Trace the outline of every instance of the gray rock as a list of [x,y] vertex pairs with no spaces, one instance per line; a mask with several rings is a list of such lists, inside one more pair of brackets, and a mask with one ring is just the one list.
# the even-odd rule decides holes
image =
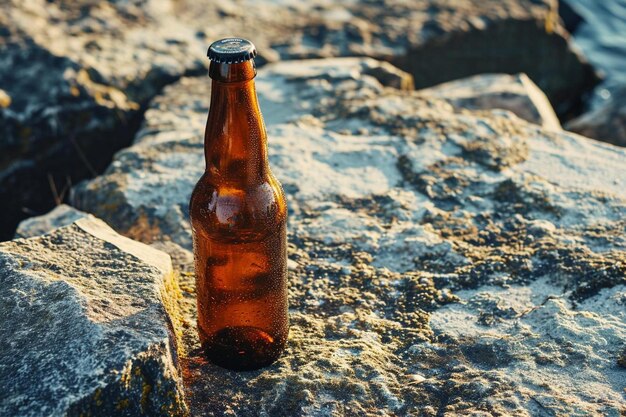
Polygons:
[[25,238],[37,236],[47,233],[55,229],[69,225],[81,218],[89,216],[89,214],[80,211],[70,206],[63,204],[61,204],[46,214],[41,216],[32,217],[21,222],[18,226],[16,233],[16,238]]
[[[257,1],[244,3],[228,0],[218,2],[182,0],[93,2],[89,0],[54,2],[35,0],[3,2],[0,6],[0,46],[3,50],[0,62],[0,122],[0,201],[5,201],[0,223],[0,239],[10,238],[18,222],[25,217],[50,210],[73,184],[104,171],[116,151],[128,145],[136,133],[144,106],[162,87],[185,75],[202,73],[207,63],[204,53],[210,40],[235,33],[253,39],[261,52],[259,63],[273,62],[279,59],[364,55],[391,61],[412,75],[418,89],[481,72],[527,73],[548,96],[561,116],[579,104],[580,97],[598,81],[591,67],[569,46],[567,34],[559,24],[555,0],[430,0],[421,2],[387,1],[356,1],[340,5],[321,0],[306,2]],[[392,74],[379,64],[374,75],[384,84],[407,88],[414,83],[401,73]]]
[[109,164],[114,152],[130,143],[140,121],[141,107],[167,84],[187,73],[202,72],[204,65],[203,52],[206,43],[195,36],[195,31],[169,16],[173,2],[93,2],[85,0],[59,3],[36,0],[28,3],[8,1],[0,3],[0,46],[3,52],[0,58],[0,87],[11,100],[1,99],[0,113],[0,199],[3,203],[0,239],[9,238],[18,221],[29,213],[48,211],[71,184],[102,171]]
[[[626,372],[615,365],[620,353],[615,348],[623,343],[626,337],[626,286],[619,286],[601,291],[596,297],[579,304],[573,304],[558,286],[543,278],[528,285],[507,287],[483,287],[477,290],[465,290],[457,293],[463,302],[442,308],[432,314],[430,324],[434,332],[441,335],[443,342],[452,352],[449,371],[456,383],[454,389],[466,395],[472,389],[493,394],[497,403],[509,402],[525,408],[530,415],[594,415],[619,416],[625,404],[621,389],[626,383]],[[418,352],[426,356],[437,355],[437,347],[424,344]],[[596,391],[594,404],[583,400],[591,390]],[[428,376],[431,370],[422,368],[418,363],[416,371]],[[580,380],[594,385],[593,389],[583,385]],[[528,387],[544,387],[544,391],[535,390]],[[457,394],[458,401],[465,399]],[[473,375],[482,375],[474,380]]]
[[446,99],[454,106],[463,109],[505,109],[511,111],[524,120],[541,125],[545,128],[555,130],[561,129],[560,123],[549,101],[543,92],[524,74],[509,75],[505,74],[483,74],[468,78],[450,82],[426,89],[425,94]]
[[568,122],[565,126],[566,129],[580,134],[585,136],[620,146],[626,146],[626,86],[613,94],[610,100],[603,105],[582,115],[575,119]]
[[[465,0],[461,1],[441,0],[410,2],[399,0],[369,2],[359,1],[340,6],[322,7],[307,13],[316,20],[303,30],[301,35],[296,31],[274,48],[284,56],[308,58],[344,55],[364,55],[387,60],[413,75],[416,88],[423,88],[480,73],[525,73],[546,93],[559,115],[565,116],[579,108],[581,93],[590,91],[599,81],[592,68],[576,49],[569,45],[569,35],[561,25],[558,14],[558,2],[553,0]],[[278,2],[273,8],[268,5],[268,14],[279,13],[276,9],[285,7]]]
[[176,321],[172,291],[174,287],[171,261],[166,254],[119,235],[100,220],[91,217],[80,219],[70,225],[40,237],[16,240],[0,244],[0,342],[0,414],[8,416],[159,416],[184,415],[186,411],[177,360],[176,339],[170,323]]
[[[151,242],[165,237],[190,250],[191,243],[187,218],[187,198],[180,198],[191,190],[204,169],[203,144],[199,132],[203,131],[210,97],[210,83],[208,78],[183,78],[174,88],[166,87],[164,96],[157,98],[145,115],[144,123],[135,140],[135,145],[119,152],[113,162],[104,175],[75,189],[72,200],[76,207],[83,208],[103,218],[117,230],[140,241]],[[355,80],[360,84],[366,83],[361,93],[375,94],[384,88],[374,76],[362,75],[371,73],[384,80],[400,80],[402,71],[389,69],[389,64],[365,58],[340,58],[324,60],[311,60],[304,66],[298,62],[285,62],[280,65],[282,75],[273,74],[258,80],[258,88],[267,94],[261,98],[271,97],[273,89],[278,95],[278,101],[268,100],[264,103],[263,111],[269,125],[311,112],[311,102],[307,99],[303,104],[295,86],[302,84],[317,84],[324,78]],[[168,151],[172,144],[177,151],[171,155]],[[330,97],[323,97],[323,103],[329,103]],[[147,192],[148,188],[152,190],[161,189],[161,192]],[[191,91],[195,91],[193,97],[188,96]],[[102,188],[108,190],[100,196]],[[310,93],[316,93],[316,86]],[[325,88],[333,88],[329,83]]]
[[[565,132],[548,130],[521,120],[508,111],[458,111],[444,97],[383,87],[356,59],[279,62],[261,69],[256,84],[267,126],[271,167],[286,191],[289,205],[290,337],[286,354],[271,367],[250,373],[229,372],[206,363],[199,353],[195,327],[194,280],[187,206],[192,187],[203,171],[202,134],[206,117],[210,85],[208,78],[184,78],[153,101],[133,146],[119,153],[104,175],[74,188],[74,201],[79,209],[98,214],[123,234],[158,245],[176,255],[184,297],[179,300],[186,320],[183,337],[187,353],[182,355],[189,404],[195,415],[279,416],[358,415],[452,415],[488,413],[505,415],[578,414],[618,415],[625,402],[620,399],[624,370],[618,366],[624,317],[617,312],[626,274],[626,259],[623,220],[626,209],[624,150]],[[529,315],[522,324],[534,334],[526,341],[518,334],[517,315],[542,302],[523,296],[545,282],[539,297],[556,296],[560,301]],[[472,337],[459,337],[465,322],[460,313],[472,328]],[[499,340],[490,340],[487,326],[495,326]],[[544,356],[561,355],[554,361],[538,359],[545,344]],[[609,295],[617,304],[610,308],[601,307]],[[583,332],[585,317],[590,317],[590,333]],[[564,374],[560,384],[546,386]],[[602,346],[603,358],[592,352]],[[474,298],[471,305],[458,302]]]

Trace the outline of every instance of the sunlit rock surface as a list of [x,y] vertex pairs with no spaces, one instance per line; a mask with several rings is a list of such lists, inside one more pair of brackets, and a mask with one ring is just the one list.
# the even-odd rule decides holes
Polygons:
[[73,184],[84,178],[95,176],[106,168],[114,152],[128,145],[136,132],[144,105],[166,85],[185,75],[203,73],[208,62],[204,54],[211,40],[234,34],[251,38],[260,50],[259,65],[281,59],[366,55],[390,61],[412,74],[418,89],[481,72],[527,73],[548,96],[561,116],[576,109],[582,96],[598,81],[591,68],[568,44],[567,35],[559,23],[555,0],[500,0],[354,1],[337,4],[323,0],[306,1],[230,0],[215,2],[204,0],[73,1],[11,0],[0,2],[0,200],[3,204],[0,222],[0,239],[10,239],[19,220],[51,209]]
[[181,79],[153,101],[132,147],[120,152],[103,176],[74,188],[74,202],[79,209],[98,214],[122,233],[171,252],[183,292],[185,388],[194,415],[280,416],[359,415],[422,415],[429,416],[473,414],[529,415],[619,415],[624,408],[624,305],[626,298],[625,205],[626,151],[569,133],[542,129],[502,110],[472,112],[455,108],[437,90],[403,91],[386,87],[365,72],[366,65],[336,59],[278,63],[260,69],[257,86],[268,131],[270,161],[289,198],[289,278],[291,330],[287,351],[272,367],[251,373],[233,373],[203,362],[195,337],[194,284],[187,206],[192,187],[204,170],[202,140],[211,84],[206,77]]
[[[447,371],[455,393],[450,400],[451,407],[472,398],[493,396],[483,404],[495,403],[507,404],[509,409],[524,407],[529,415],[591,415],[618,416],[625,411],[624,386],[626,369],[615,365],[625,353],[621,349],[626,338],[626,294],[623,285],[600,291],[597,295],[579,303],[573,303],[567,298],[571,293],[563,292],[562,284],[550,278],[541,278],[526,285],[512,285],[508,287],[488,286],[475,290],[465,290],[455,293],[462,301],[433,312],[430,325],[434,332],[442,334],[441,345],[425,344],[414,353],[433,358],[440,357],[443,346],[448,357]],[[428,366],[418,363],[415,369],[427,378],[423,384],[438,384],[431,377],[434,373]],[[590,391],[594,400],[589,400]]]
[[90,216],[44,236],[0,243],[0,411],[1,416],[161,416],[184,415],[185,409],[173,330],[170,323],[176,320],[174,299],[176,295],[171,261],[166,254],[117,234],[103,222]]
[[[558,2],[554,0],[436,0],[409,2],[402,0],[372,1],[356,1],[341,5],[330,5],[322,0],[316,10],[309,11],[310,3],[287,1],[294,9],[308,14],[313,22],[300,31],[296,31],[273,47],[283,55],[306,58],[345,55],[365,55],[387,60],[412,74],[418,89],[479,73],[526,73],[547,95],[555,106],[558,115],[564,116],[579,110],[581,93],[589,90],[599,81],[594,72],[578,52],[569,46],[569,36],[560,23],[558,15]],[[280,13],[277,9],[285,9],[283,2],[276,2],[275,8],[267,7],[262,17]]]
[[524,74],[509,75],[505,74],[482,74],[471,77],[446,83],[427,89],[428,94],[448,101],[455,107],[462,109],[502,109],[509,110],[524,120],[541,125],[547,129],[558,130],[562,127],[546,95]]
[[29,218],[21,222],[18,226],[15,238],[25,238],[37,236],[47,233],[55,229],[72,224],[79,219],[89,215],[68,205],[62,204],[44,215]]

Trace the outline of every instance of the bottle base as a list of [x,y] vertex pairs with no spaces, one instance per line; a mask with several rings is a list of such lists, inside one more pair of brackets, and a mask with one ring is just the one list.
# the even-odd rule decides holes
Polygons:
[[239,371],[250,371],[265,367],[274,362],[281,354],[285,344],[285,340],[278,340],[260,328],[249,326],[234,326],[221,329],[211,335],[207,335],[200,329],[203,352],[209,361],[224,368]]

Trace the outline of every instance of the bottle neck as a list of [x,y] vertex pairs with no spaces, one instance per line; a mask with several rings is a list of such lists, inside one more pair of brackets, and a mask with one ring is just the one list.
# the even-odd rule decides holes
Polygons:
[[262,182],[266,179],[269,172],[267,157],[267,148],[265,126],[259,107],[253,78],[256,74],[253,61],[251,60],[243,63],[233,64],[222,64],[212,63],[209,72],[212,80],[211,102],[205,135],[205,150],[206,170],[211,176],[220,181],[245,186]]

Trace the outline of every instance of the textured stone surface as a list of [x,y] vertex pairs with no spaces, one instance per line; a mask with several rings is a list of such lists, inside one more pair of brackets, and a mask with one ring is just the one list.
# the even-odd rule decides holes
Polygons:
[[[45,212],[60,202],[70,186],[105,169],[115,151],[129,144],[137,129],[144,105],[165,86],[185,74],[201,73],[207,63],[204,53],[210,40],[235,34],[253,39],[260,51],[259,64],[290,58],[367,55],[391,61],[412,74],[419,88],[482,72],[526,73],[545,91],[561,116],[576,107],[582,94],[597,82],[592,70],[568,44],[567,35],[559,25],[555,0],[502,0],[354,1],[339,5],[326,1],[240,1],[154,0],[108,1],[77,0],[52,2],[44,0],[11,0],[0,3],[0,118],[0,201],[4,201],[0,225],[0,238],[10,238],[20,218]],[[395,80],[410,85],[404,77]]]
[[259,71],[257,86],[268,130],[270,161],[287,194],[289,205],[290,337],[286,354],[269,368],[249,373],[229,372],[205,363],[198,353],[195,333],[194,286],[187,208],[190,191],[203,170],[202,138],[210,87],[208,78],[184,78],[154,100],[133,146],[119,153],[105,174],[74,189],[74,202],[80,208],[103,217],[122,233],[163,248],[172,254],[183,292],[185,386],[195,415],[279,416],[358,415],[618,415],[624,408],[623,336],[626,259],[624,233],[626,206],[624,150],[565,132],[545,130],[518,118],[508,111],[461,111],[428,89],[416,92],[385,88],[351,59],[273,63]]
[[562,127],[549,101],[543,92],[524,74],[509,75],[505,74],[482,74],[465,79],[448,82],[428,89],[428,94],[449,101],[453,106],[463,109],[503,109],[510,110],[522,119],[541,125],[546,129],[558,130]]
[[[81,219],[72,224],[41,237],[16,240],[0,244],[0,350],[0,414],[8,416],[159,416],[184,415],[185,408],[175,349],[176,339],[169,323],[175,319],[172,263],[166,254],[118,235],[100,220],[91,217]],[[170,307],[170,316],[166,312],[166,306]]]
[[204,42],[195,36],[195,31],[167,15],[172,3],[151,1],[123,2],[64,1],[59,2],[10,0],[0,3],[0,46],[3,52],[0,58],[0,86],[9,104],[0,106],[0,198],[3,202],[0,235],[6,235],[26,215],[52,206],[74,182],[102,171],[109,163],[114,152],[131,141],[139,121],[141,107],[164,86],[184,74],[202,70]]
[[[242,35],[260,39],[262,46],[270,46],[281,58],[320,58],[338,56],[369,56],[389,61],[412,74],[417,88],[422,88],[479,73],[526,73],[548,96],[561,117],[579,108],[581,94],[590,90],[598,81],[594,71],[569,43],[569,35],[560,25],[557,0],[432,0],[413,2],[398,0],[372,1],[354,1],[337,4],[323,0],[304,2],[284,0],[279,2],[271,1],[246,1],[241,8],[221,2],[222,15],[218,25],[239,29]],[[179,2],[178,10],[182,19],[192,25],[201,25],[215,18],[215,10],[200,3]]]
[[612,143],[619,146],[626,146],[626,87],[614,92],[610,100],[603,105],[582,115],[566,124],[566,129],[602,141]]
[[[456,403],[467,402],[468,388],[474,388],[476,396],[494,395],[491,400],[483,399],[486,408],[490,401],[520,405],[525,400],[529,415],[593,415],[618,416],[626,410],[623,389],[626,381],[625,370],[616,366],[619,350],[626,339],[626,287],[622,285],[601,291],[597,296],[581,303],[572,303],[561,286],[548,279],[540,279],[524,286],[514,285],[507,287],[483,287],[477,290],[466,290],[455,293],[462,301],[432,313],[430,324],[434,332],[443,334],[442,345],[448,348],[451,379],[468,379],[472,374],[478,377],[469,384],[455,384],[459,392],[450,401],[452,408]],[[440,347],[426,343],[419,352],[426,356],[439,356]],[[418,370],[428,378],[433,372],[417,364]],[[591,390],[595,392],[595,402],[585,401]],[[583,386],[582,380],[594,387]]]
[[28,218],[19,224],[16,233],[16,238],[25,238],[37,236],[47,233],[55,229],[72,224],[79,219],[88,216],[88,214],[67,205],[61,204],[45,215]]
[[562,117],[580,107],[580,94],[591,89],[598,82],[589,64],[582,64],[579,54],[568,47],[568,35],[559,24],[557,0],[528,1],[440,0],[417,2],[391,0],[382,2],[353,2],[330,13],[322,10],[322,16],[314,15],[318,20],[318,24],[305,29],[301,38],[293,36],[275,49],[301,58],[337,55],[366,55],[386,59],[412,74],[418,89],[479,73],[526,73],[548,96]]

